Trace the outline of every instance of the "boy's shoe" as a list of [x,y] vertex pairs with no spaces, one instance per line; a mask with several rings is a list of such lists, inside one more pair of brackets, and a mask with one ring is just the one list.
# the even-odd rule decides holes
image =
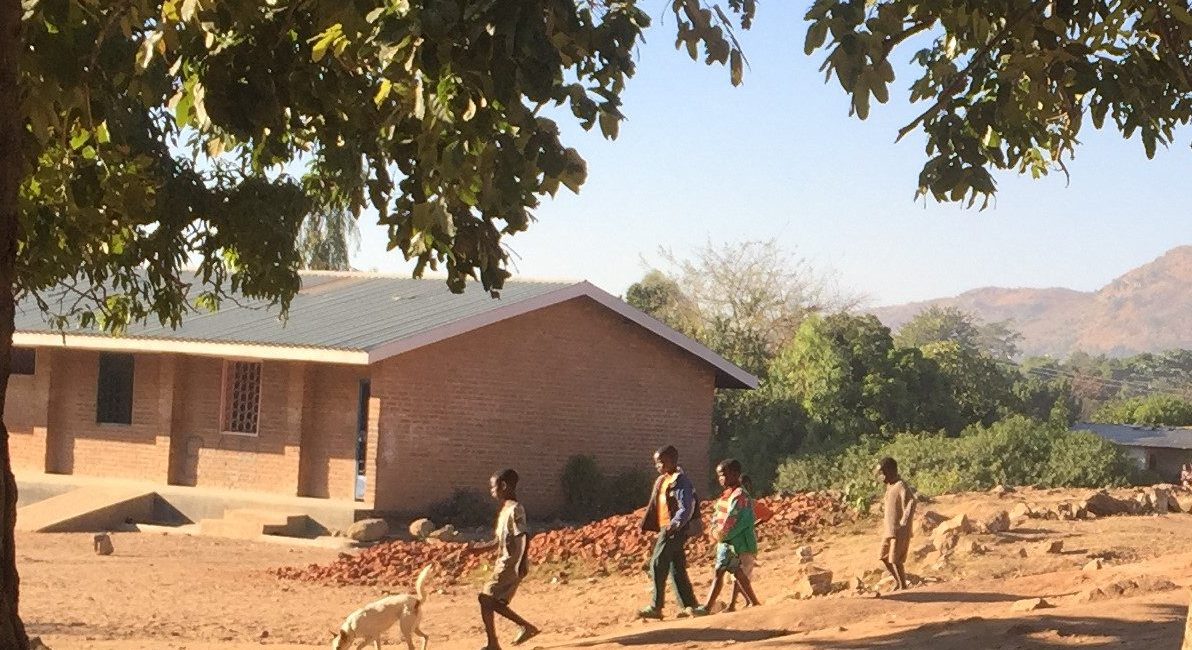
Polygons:
[[701,606],[689,607],[685,608],[678,613],[676,617],[683,618],[689,618],[707,616],[709,613],[707,609]]
[[540,634],[540,630],[531,626],[529,627],[520,627],[517,634],[512,641],[512,644],[516,646],[521,645]]
[[651,620],[662,620],[663,616],[661,610],[651,606],[642,609],[637,612],[637,618]]
[[708,609],[702,606],[691,608],[691,615],[694,617],[700,617],[707,616],[711,613]]

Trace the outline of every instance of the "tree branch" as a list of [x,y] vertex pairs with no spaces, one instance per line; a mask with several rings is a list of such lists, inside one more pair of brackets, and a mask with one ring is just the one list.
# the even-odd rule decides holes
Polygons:
[[946,87],[933,105],[900,130],[896,139],[897,142],[944,108],[954,99],[954,94],[959,91],[974,69],[989,53],[992,49],[1003,41],[1012,29],[1027,15],[1047,4],[1046,0],[1037,0],[1025,8],[1022,12],[1007,20],[1001,29],[979,50],[975,53],[966,67],[958,73],[953,81]]

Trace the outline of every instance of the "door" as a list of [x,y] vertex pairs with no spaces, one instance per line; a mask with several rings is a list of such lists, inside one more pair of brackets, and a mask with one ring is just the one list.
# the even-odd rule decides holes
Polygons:
[[362,379],[359,383],[359,389],[357,423],[356,458],[356,471],[354,491],[355,500],[362,501],[365,495],[366,477],[367,443],[369,407],[371,388],[369,379]]

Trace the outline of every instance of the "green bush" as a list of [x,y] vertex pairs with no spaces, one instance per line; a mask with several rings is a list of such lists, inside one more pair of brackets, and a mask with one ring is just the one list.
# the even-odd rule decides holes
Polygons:
[[565,518],[575,520],[587,520],[630,512],[645,504],[648,498],[652,480],[646,472],[637,470],[626,470],[611,478],[607,477],[592,456],[578,455],[570,458],[563,469],[561,480],[565,502],[562,514]]
[[1176,396],[1159,394],[1146,397],[1138,397],[1110,402],[1096,411],[1091,418],[1095,422],[1119,424],[1132,424],[1154,426],[1192,426],[1192,402]]
[[1021,416],[1014,416],[985,427],[973,426],[954,439],[931,434],[901,434],[884,443],[866,442],[843,448],[814,450],[789,459],[780,466],[775,484],[779,491],[790,492],[832,489],[846,491],[851,500],[858,500],[866,493],[876,496],[881,487],[873,473],[877,461],[884,456],[896,458],[902,474],[918,491],[930,495],[987,489],[995,485],[1038,485],[1048,487],[1096,487],[1125,485],[1145,481],[1136,464],[1119,448],[1090,432],[1070,432],[1057,423],[1044,423]]
[[490,496],[473,489],[457,489],[451,497],[432,506],[428,511],[429,518],[437,525],[441,526],[449,523],[458,527],[472,527],[492,525],[496,518],[497,511],[496,502]]

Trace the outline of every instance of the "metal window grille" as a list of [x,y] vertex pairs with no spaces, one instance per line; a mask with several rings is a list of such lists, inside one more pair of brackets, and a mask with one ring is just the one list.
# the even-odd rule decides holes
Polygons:
[[260,403],[261,363],[257,362],[230,361],[225,363],[224,376],[224,431],[237,433],[252,434],[258,433],[258,426]]

